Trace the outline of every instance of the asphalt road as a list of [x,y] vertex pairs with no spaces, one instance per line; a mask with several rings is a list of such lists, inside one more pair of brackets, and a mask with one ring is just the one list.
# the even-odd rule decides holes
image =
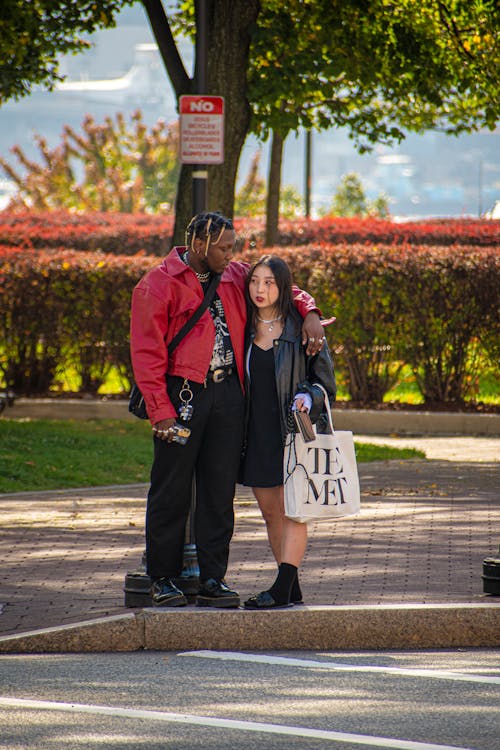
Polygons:
[[346,748],[375,747],[409,750],[443,750],[451,748],[499,750],[500,661],[498,651],[486,650],[423,652],[304,652],[255,653],[219,652],[146,652],[122,654],[14,655],[0,657],[0,750],[93,750],[99,748],[130,750],[254,749],[301,750],[332,747]]

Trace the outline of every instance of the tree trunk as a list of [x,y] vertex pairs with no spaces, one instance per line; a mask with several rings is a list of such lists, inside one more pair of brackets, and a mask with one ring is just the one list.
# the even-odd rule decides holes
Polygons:
[[268,188],[266,202],[266,221],[265,246],[272,246],[276,244],[278,239],[279,209],[281,176],[283,150],[285,137],[273,130],[270,158],[268,177]]
[[[207,5],[208,29],[208,88],[207,95],[223,96],[225,101],[224,150],[224,164],[209,167],[207,209],[220,211],[230,218],[233,214],[235,185],[239,158],[250,125],[251,111],[246,95],[246,81],[249,58],[250,28],[257,18],[260,8],[260,0],[204,0]],[[183,94],[195,94],[193,82],[187,75],[173,38],[166,14],[161,0],[143,0],[164,64],[178,98]],[[175,244],[183,244],[185,229],[193,214],[191,165],[183,165],[180,173],[176,201],[176,214],[173,240]]]
[[[251,111],[246,95],[246,80],[249,56],[250,29],[257,17],[259,9],[259,0],[207,0],[209,37],[208,52],[208,94],[224,97],[225,112],[224,125],[224,164],[210,166],[208,170],[208,190],[207,209],[221,212],[229,217],[233,216],[235,187],[239,157],[250,126]],[[175,241],[179,242],[193,213],[192,200],[191,167],[183,166],[180,176],[176,204],[176,219],[174,233]]]
[[172,246],[185,245],[185,230],[193,214],[193,200],[192,177],[192,165],[182,165],[178,181],[175,206],[175,223],[172,241]]

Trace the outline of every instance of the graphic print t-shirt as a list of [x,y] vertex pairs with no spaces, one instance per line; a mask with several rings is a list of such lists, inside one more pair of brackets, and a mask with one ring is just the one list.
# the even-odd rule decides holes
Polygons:
[[231,367],[234,362],[234,354],[223,306],[219,296],[216,294],[209,308],[215,327],[215,339],[214,348],[210,365],[210,370],[213,370],[224,367]]

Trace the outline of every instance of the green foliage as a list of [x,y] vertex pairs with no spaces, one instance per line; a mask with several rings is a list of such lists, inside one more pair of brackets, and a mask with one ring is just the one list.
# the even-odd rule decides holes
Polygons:
[[379,445],[367,443],[355,442],[356,460],[361,463],[383,460],[394,460],[417,459],[415,458],[426,459],[425,452],[414,449],[402,449],[384,445]]
[[432,127],[455,133],[485,125],[492,130],[498,118],[500,53],[498,8],[495,0],[475,0],[465,3],[452,0],[436,3],[432,0],[378,0],[368,3],[323,0],[315,3],[292,0],[285,5],[275,0],[267,0],[262,7],[252,39],[249,91],[254,113],[253,130],[264,137],[271,129],[286,134],[301,127],[347,126],[361,151],[378,141],[390,143],[403,138],[407,129],[419,132]]
[[337,363],[344,370],[351,400],[364,404],[381,402],[387,390],[394,386],[404,365],[409,364],[426,403],[462,403],[485,368],[489,322],[500,317],[500,258],[497,247],[479,248],[460,246],[446,248],[409,246],[396,247],[365,245],[312,246],[275,249],[290,264],[297,284],[311,293],[326,316],[335,314],[338,320],[326,330],[331,349],[337,354]]
[[360,178],[356,173],[349,173],[343,176],[334,196],[332,204],[329,210],[324,214],[343,217],[360,217],[371,216],[381,218],[387,218],[389,214],[388,200],[382,193],[372,202],[367,200]]
[[[393,304],[392,285],[394,281],[389,262],[394,249],[368,246],[338,246],[334,248],[309,248],[291,259],[296,281],[298,268],[301,277],[299,284],[313,295],[326,317],[335,314],[336,322],[326,329],[327,337],[340,365],[344,369],[350,397],[355,402],[365,404],[381,402],[385,393],[396,383],[403,363],[399,361],[395,328],[398,311]],[[288,260],[290,251],[283,250]]]
[[259,171],[261,152],[257,151],[253,156],[247,177],[236,194],[235,199],[235,215],[243,217],[248,217],[263,216],[265,212],[266,188],[265,181],[261,176]]
[[388,219],[390,214],[389,205],[389,200],[386,194],[381,193],[372,201],[368,201],[368,215],[382,219]]
[[[235,215],[242,217],[261,217],[265,215],[266,197],[266,184],[259,172],[261,152],[257,151],[252,159],[249,171],[246,179],[235,196]],[[302,198],[296,189],[290,185],[285,185],[280,192],[280,200],[279,211],[281,216],[290,219],[300,215],[302,206]]]
[[3,0],[0,7],[0,104],[11,98],[17,99],[31,93],[34,84],[40,84],[52,88],[62,78],[58,73],[58,58],[60,54],[80,52],[91,45],[84,36],[98,29],[114,26],[116,15],[123,6],[133,4],[134,0],[86,0],[58,2],[51,0],[39,0],[28,2],[17,0]]
[[341,181],[334,196],[331,211],[332,215],[343,216],[364,216],[367,212],[367,203],[365,194],[359,177],[355,173],[351,173],[344,176]]
[[303,211],[303,198],[293,185],[284,185],[280,191],[280,214],[283,218],[292,219],[302,215]]
[[[368,3],[357,0],[260,0],[205,0],[209,27],[208,63],[210,84],[226,97],[227,120],[224,167],[210,167],[211,202],[226,213],[232,214],[238,158],[249,128],[263,138],[273,131],[285,138],[289,132],[304,128],[347,127],[360,152],[378,142],[393,143],[404,138],[407,131],[421,132],[431,128],[454,134],[484,127],[494,130],[499,114],[500,26],[497,0],[374,0]],[[79,2],[39,0],[35,2],[4,1],[0,9],[0,102],[29,93],[35,82],[51,87],[58,80],[57,53],[76,52],[89,45],[80,35],[113,24],[118,9],[134,0],[83,0]],[[143,1],[176,94],[191,93],[193,84],[175,45],[170,28],[195,31],[194,0],[169,4],[164,15],[163,3]],[[178,192],[177,217],[182,214],[181,226],[175,226],[178,237],[191,203],[187,187],[189,167],[180,170],[186,182]],[[254,118],[250,126],[248,103]]]
[[84,120],[80,134],[67,125],[64,129],[60,144],[53,149],[49,149],[44,138],[35,136],[41,158],[38,163],[28,159],[20,147],[16,146],[11,149],[24,171],[20,172],[0,157],[0,165],[17,186],[18,191],[11,201],[10,208],[17,209],[30,207],[39,210],[63,208],[80,211],[110,211],[129,212],[169,210],[173,205],[180,166],[178,158],[178,125],[169,126],[161,119],[148,131],[139,110],[131,116],[131,124],[127,125],[124,116],[119,113],[114,120],[108,116],[100,126],[89,115]]

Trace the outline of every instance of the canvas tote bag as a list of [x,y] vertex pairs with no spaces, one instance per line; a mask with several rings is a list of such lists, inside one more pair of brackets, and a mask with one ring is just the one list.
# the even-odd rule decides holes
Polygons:
[[323,387],[315,384],[322,389],[325,397],[325,406],[332,434],[318,434],[315,426],[316,438],[310,442],[305,442],[299,432],[287,434],[284,455],[284,492],[285,514],[288,518],[302,523],[314,520],[327,520],[359,514],[360,508],[360,488],[354,446],[353,433],[349,431],[335,431],[333,425],[327,394]]

